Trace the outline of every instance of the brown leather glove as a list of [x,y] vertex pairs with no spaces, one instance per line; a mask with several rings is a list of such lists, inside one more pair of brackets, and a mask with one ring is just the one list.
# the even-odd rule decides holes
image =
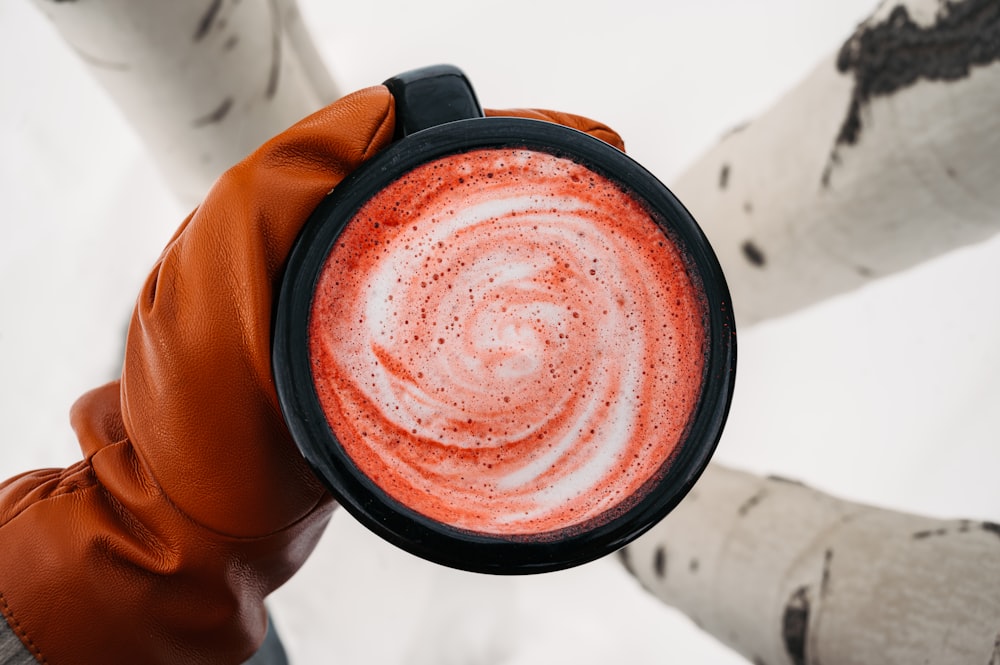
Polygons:
[[[263,598],[286,580],[306,561],[330,516],[334,504],[296,450],[283,423],[271,375],[270,356],[272,310],[284,264],[300,228],[319,201],[351,171],[390,142],[394,128],[394,101],[383,86],[352,94],[291,127],[221,177],[202,205],[187,219],[164,252],[140,293],[129,331],[122,379],[84,395],[72,408],[71,419],[85,459],[69,468],[30,472],[0,484],[0,612],[36,660],[53,665],[195,663],[240,663],[252,654],[267,630]],[[577,116],[537,111],[490,112],[545,119],[585,130],[621,148],[620,138],[605,126]]]

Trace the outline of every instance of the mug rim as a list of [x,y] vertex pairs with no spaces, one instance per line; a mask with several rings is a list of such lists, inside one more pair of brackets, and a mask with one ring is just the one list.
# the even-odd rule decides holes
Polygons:
[[[326,487],[351,515],[380,537],[419,557],[457,569],[496,574],[542,573],[572,567],[617,551],[656,524],[688,493],[715,451],[728,414],[735,380],[736,338],[728,287],[715,254],[696,221],[664,184],[625,153],[584,132],[541,120],[494,116],[459,120],[424,129],[398,140],[352,173],[321,202],[304,225],[287,262],[275,312],[272,363],[280,407],[297,447]],[[317,281],[340,234],[363,204],[378,192],[418,166],[454,154],[491,148],[531,150],[569,159],[611,180],[637,199],[680,251],[704,301],[706,361],[698,401],[680,442],[653,477],[635,494],[640,497],[615,517],[599,518],[551,532],[521,536],[495,535],[464,530],[424,516],[389,495],[358,469],[340,444],[321,407],[312,374],[308,339],[310,314]]]

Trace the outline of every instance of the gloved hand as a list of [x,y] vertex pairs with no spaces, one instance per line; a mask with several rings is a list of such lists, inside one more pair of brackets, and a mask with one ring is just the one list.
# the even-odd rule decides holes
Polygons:
[[[195,663],[240,663],[252,654],[267,630],[263,598],[286,580],[306,561],[329,518],[334,504],[297,451],[284,425],[271,375],[270,356],[272,310],[285,261],[301,227],[319,201],[350,172],[390,142],[394,128],[393,99],[383,86],[357,92],[301,121],[224,174],[170,242],[141,291],[130,326],[122,379],[85,394],[72,408],[71,419],[85,459],[69,468],[29,472],[0,484],[0,612],[36,660],[53,665]],[[603,125],[571,115],[534,111],[489,112],[547,119],[587,131],[621,148],[619,136]]]

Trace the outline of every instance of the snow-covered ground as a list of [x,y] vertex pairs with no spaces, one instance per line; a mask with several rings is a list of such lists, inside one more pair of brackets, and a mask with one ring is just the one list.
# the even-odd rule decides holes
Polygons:
[[[716,458],[743,469],[792,477],[850,499],[943,517],[1000,519],[1000,372],[1000,298],[1000,239],[993,239],[786,318],[741,331],[739,379],[730,422]],[[415,66],[448,61],[465,68],[485,106],[537,106],[571,111],[601,119],[623,134],[631,154],[667,182],[724,131],[759,112],[841,42],[874,6],[874,0],[702,0],[513,1],[483,5],[447,0],[335,3],[299,0],[319,47],[343,91],[363,87]],[[142,277],[185,212],[174,200],[121,115],[28,0],[0,2],[0,353],[0,478],[41,466],[67,465],[79,457],[65,414],[76,395],[116,374],[127,316]],[[742,663],[741,659],[699,632],[688,620],[646,596],[613,560],[601,561],[565,572],[530,578],[494,578],[448,571],[393,549],[340,513],[308,566],[272,598],[275,616],[295,663],[455,664]]]

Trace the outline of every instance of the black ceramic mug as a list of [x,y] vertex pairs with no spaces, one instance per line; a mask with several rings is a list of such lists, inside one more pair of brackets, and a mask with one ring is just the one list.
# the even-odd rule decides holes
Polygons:
[[274,371],[284,416],[299,449],[339,502],[368,528],[411,553],[454,568],[504,574],[544,572],[581,564],[617,550],[650,528],[682,499],[705,467],[721,435],[734,384],[735,334],[727,286],[717,260],[696,222],[665,186],[625,154],[592,136],[553,123],[516,118],[484,117],[468,80],[454,67],[437,65],[387,80],[397,104],[397,141],[342,182],[312,214],[290,257],[279,299],[274,344]]

